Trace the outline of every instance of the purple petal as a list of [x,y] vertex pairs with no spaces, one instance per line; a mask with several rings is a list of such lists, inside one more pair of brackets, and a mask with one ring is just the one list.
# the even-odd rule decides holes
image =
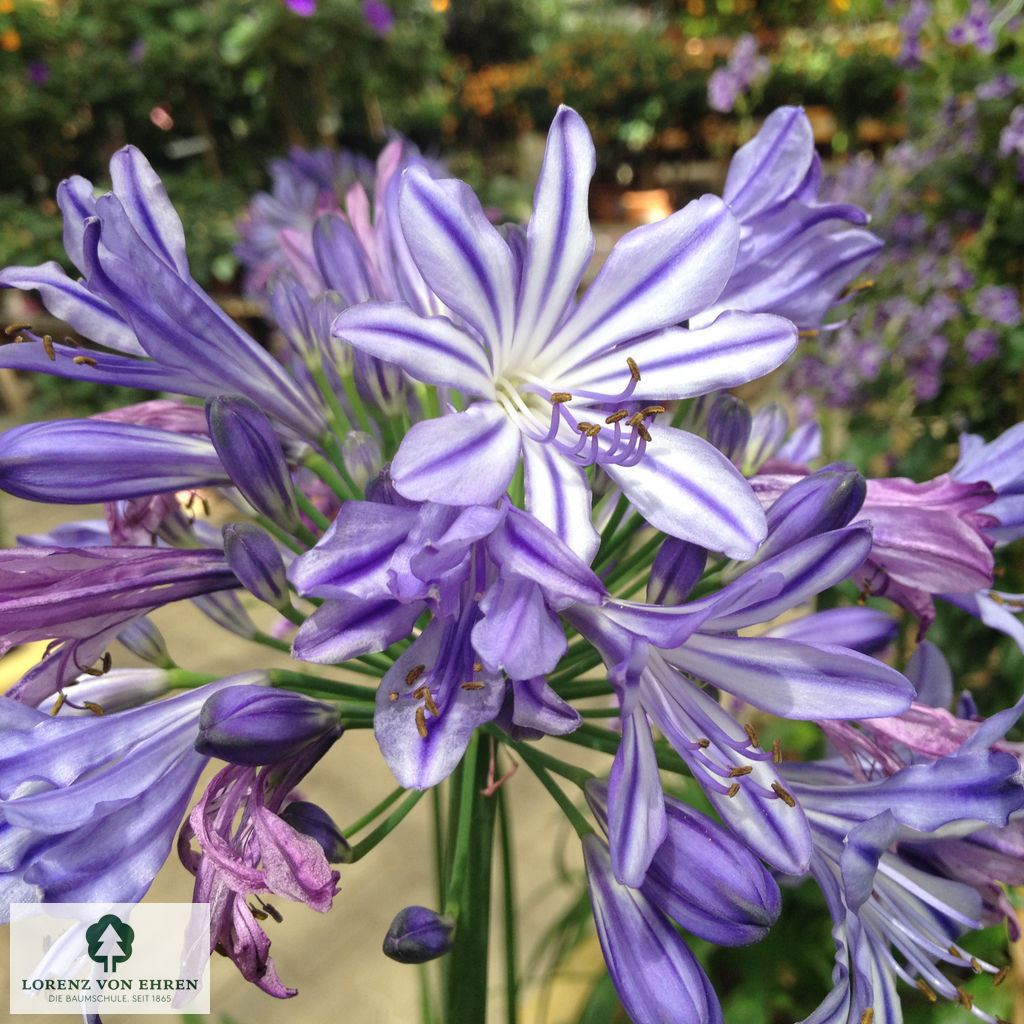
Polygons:
[[397,491],[406,498],[449,505],[488,504],[495,501],[505,492],[518,464],[521,448],[520,433],[499,405],[481,401],[465,411],[415,423],[405,436],[392,463],[391,472]]
[[424,166],[412,166],[404,172],[399,203],[402,229],[417,265],[428,285],[441,300],[464,319],[495,352],[505,349],[511,340],[514,325],[516,273],[511,251],[499,233],[488,221],[475,194],[466,183],[451,179],[435,181]]
[[604,469],[651,525],[669,535],[736,558],[749,558],[755,553],[766,532],[764,516],[759,503],[745,480],[724,456],[703,439],[680,430],[655,425],[653,439],[637,466],[625,468],[607,464]]
[[422,609],[422,604],[404,605],[392,600],[369,601],[357,597],[337,600],[328,600],[300,627],[293,641],[292,653],[297,659],[320,663],[342,662],[362,654],[385,650],[391,643],[408,636]]
[[416,379],[438,386],[449,386],[469,394],[492,398],[495,392],[492,372],[485,351],[475,339],[443,317],[421,317],[406,305],[399,303],[371,303],[354,306],[342,312],[334,322],[332,333],[359,350],[399,366]]

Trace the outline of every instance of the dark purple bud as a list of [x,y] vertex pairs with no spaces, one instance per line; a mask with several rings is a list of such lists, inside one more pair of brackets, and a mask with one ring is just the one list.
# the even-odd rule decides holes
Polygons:
[[300,523],[292,481],[280,442],[268,418],[253,401],[238,395],[223,395],[206,399],[206,412],[213,444],[232,482],[255,509],[286,529],[293,529]]
[[751,431],[751,413],[745,403],[729,394],[721,394],[716,399],[709,413],[707,424],[707,440],[733,462],[741,459],[745,452]]
[[247,590],[259,599],[279,610],[287,609],[291,604],[284,563],[277,545],[268,533],[257,525],[248,523],[230,523],[223,528],[224,550],[229,566]]
[[316,840],[323,850],[329,863],[348,863],[351,858],[351,848],[334,821],[330,817],[319,805],[305,801],[292,801],[278,815],[288,824],[297,831]]
[[417,964],[427,962],[443,955],[452,948],[456,924],[454,919],[424,907],[413,905],[405,908],[398,913],[392,922],[383,942],[383,952],[390,958],[401,963]]
[[851,464],[835,463],[801,479],[782,494],[767,511],[768,537],[757,558],[760,562],[807,538],[845,527],[860,510],[866,496],[866,482]]
[[707,562],[707,550],[690,542],[674,538],[666,538],[653,562],[647,593],[648,603],[675,605],[683,602],[703,573]]
[[173,667],[173,662],[169,655],[164,638],[158,629],[146,615],[131,622],[116,638],[130,651],[141,659],[164,669]]
[[256,685],[239,685],[220,690],[207,700],[200,713],[198,734],[194,746],[197,751],[235,764],[256,766],[276,763],[297,754],[311,744],[336,730],[340,733],[337,710],[330,705],[291,691],[278,690]]

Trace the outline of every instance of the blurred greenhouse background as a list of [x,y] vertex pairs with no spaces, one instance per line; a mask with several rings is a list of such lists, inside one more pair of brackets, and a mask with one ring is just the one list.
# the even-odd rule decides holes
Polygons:
[[[1024,185],[1024,31],[1017,3],[980,5],[993,14],[982,27],[967,20],[968,3],[871,0],[666,0],[644,4],[593,0],[275,0],[0,0],[0,266],[66,261],[54,192],[61,179],[77,173],[105,188],[110,154],[129,142],[149,156],[184,221],[194,277],[261,339],[272,340],[260,320],[261,301],[236,252],[258,211],[248,205],[261,190],[286,203],[275,163],[304,149],[313,187],[305,215],[312,219],[327,187],[346,188],[357,156],[372,161],[392,133],[400,133],[478,188],[497,220],[526,218],[546,130],[559,102],[579,110],[598,145],[598,168],[590,199],[599,242],[673,211],[702,192],[720,190],[729,158],[769,111],[782,104],[803,104],[812,121],[832,198],[866,207],[887,248],[825,337],[806,337],[798,354],[767,383],[799,422],[817,416],[825,427],[828,458],[850,457],[877,474],[925,479],[955,462],[958,435],[966,430],[991,438],[1024,417]],[[828,924],[818,905],[805,913],[800,892],[769,941],[749,951],[708,953],[729,1022],[789,1021],[812,1008],[828,984]],[[994,645],[985,627],[973,620],[947,648],[983,712],[1018,693],[1024,659],[1009,639]],[[0,412],[6,424],[29,417],[96,411],[127,399],[93,385],[0,371]],[[923,996],[907,1010],[914,1022],[967,1019],[958,1006],[935,1011]],[[5,291],[5,324],[40,315],[29,297]],[[590,1021],[613,1019],[611,986],[599,986],[587,1003]],[[1004,590],[1024,592],[1024,564],[1005,566]],[[999,1013],[1024,1021],[1009,985]],[[766,997],[758,977],[791,978]],[[934,638],[948,628],[940,614]]]

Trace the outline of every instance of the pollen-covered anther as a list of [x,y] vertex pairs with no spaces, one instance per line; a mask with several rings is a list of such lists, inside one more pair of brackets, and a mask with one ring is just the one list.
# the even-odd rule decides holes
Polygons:
[[916,984],[930,1002],[937,1002],[937,996],[924,979],[916,979]]
[[968,1010],[972,1010],[974,999],[975,998],[961,986],[956,986],[956,991],[958,994],[958,1001],[962,1007]]
[[586,429],[582,432],[588,437],[595,437],[602,430],[602,426],[599,424],[587,424]]
[[783,761],[780,739],[774,738],[772,746],[772,759],[774,763],[779,764]]
[[405,684],[408,686],[413,686],[416,681],[425,670],[427,665],[421,664],[416,666],[408,672],[405,678]]
[[966,958],[966,954],[955,946],[955,944],[951,944],[947,949],[950,955],[958,959],[962,960]]
[[464,690],[471,691],[481,690],[485,688],[485,684],[478,681],[469,681],[461,684],[461,688]]
[[710,740],[703,737],[699,737],[696,741],[697,746],[702,749],[707,749],[710,745]]
[[641,410],[641,414],[644,418],[654,416],[664,413],[667,409],[661,405],[652,405]]
[[646,427],[641,423],[636,425],[637,434],[646,442],[651,442],[652,436]]
[[9,324],[4,329],[4,333],[8,338],[24,330],[32,330],[32,325],[27,322]]
[[56,361],[56,356],[53,344],[53,340],[52,336],[48,334],[44,334],[42,340],[42,344],[44,351],[49,359],[52,361]]
[[1009,973],[1009,967],[1004,967],[993,976],[992,982],[993,986],[997,986],[1001,985]]
[[796,807],[796,799],[777,781],[772,783],[771,788],[776,794],[788,807]]
[[818,329],[803,329],[798,332],[798,337],[809,339],[818,337],[819,333],[820,333]]
[[105,715],[104,709],[97,703],[90,701],[85,701],[84,706],[86,709],[99,716]]
[[636,428],[642,425],[643,417],[643,411],[632,414],[626,422],[628,427]]
[[399,698],[399,693],[393,691],[388,694],[388,698],[390,702],[396,702]]
[[571,401],[573,397],[570,393],[564,392],[556,392],[551,394],[549,401],[553,404],[562,404]]
[[627,357],[626,361],[633,381],[636,383],[640,382],[641,376],[639,368],[636,362],[631,357]]
[[756,730],[753,725],[749,723],[745,723],[743,727],[749,739],[751,747],[755,748],[755,749],[759,747],[759,738]]
[[983,968],[981,964],[977,959],[978,958],[972,956],[970,960],[970,965],[975,974],[979,974],[983,973]]
[[873,1024],[874,1018],[874,1009],[869,1007],[862,1014],[860,1020],[860,1024]]
[[61,690],[57,695],[54,705],[50,712],[51,717],[56,716],[63,706],[67,699],[66,694]]
[[73,357],[73,362],[78,365],[86,365],[94,367],[98,365],[97,359],[87,356],[82,355]]
[[421,738],[426,739],[428,734],[427,728],[425,711],[422,706],[417,706],[415,713],[416,728]]
[[431,694],[429,687],[423,686],[414,692],[413,697],[423,700],[425,708],[436,718],[440,716],[440,712]]
[[734,782],[729,788],[727,792],[727,796],[731,798],[736,796],[740,789],[740,785],[738,782]]
[[610,425],[621,421],[631,414],[627,409],[620,409],[605,418],[605,423]]
[[745,776],[751,774],[753,770],[753,766],[749,765],[744,765],[740,766],[734,766],[729,770],[728,777],[733,778]]

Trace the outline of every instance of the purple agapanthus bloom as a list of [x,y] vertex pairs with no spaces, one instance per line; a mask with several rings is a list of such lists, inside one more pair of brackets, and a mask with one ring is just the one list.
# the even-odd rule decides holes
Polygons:
[[303,438],[317,441],[327,430],[319,394],[300,386],[266,350],[242,331],[192,279],[189,272],[182,226],[156,173],[138,150],[126,146],[111,158],[112,192],[96,199],[91,182],[77,176],[65,180],[58,189],[58,202],[64,216],[64,246],[82,279],[70,278],[54,261],[34,267],[13,266],[0,271],[0,286],[39,290],[45,308],[108,351],[83,352],[69,344],[51,343],[25,330],[23,343],[0,347],[0,365],[100,383],[205,397],[230,390],[254,399],[268,415]]
[[528,509],[588,560],[596,548],[586,467],[598,464],[656,528],[741,557],[751,554],[763,533],[763,522],[740,475],[711,445],[682,431],[660,426],[653,441],[645,423],[659,406],[646,403],[693,396],[755,378],[778,365],[795,347],[795,328],[781,317],[728,313],[698,331],[676,326],[715,302],[731,273],[739,240],[739,225],[721,200],[705,196],[664,221],[636,229],[619,242],[580,301],[574,297],[594,248],[586,201],[596,156],[588,130],[576,112],[562,107],[552,126],[524,245],[512,245],[488,221],[474,193],[460,181],[436,181],[417,166],[405,171],[399,204],[401,225],[414,261],[430,288],[458,318],[422,317],[407,305],[366,302],[340,314],[334,333],[360,350],[393,362],[426,384],[453,388],[469,399],[464,409],[415,424],[402,441],[391,468],[396,489],[408,498],[454,504],[489,504],[504,494],[523,459]]
[[745,33],[735,40],[727,65],[716,69],[710,77],[708,84],[708,100],[710,108],[724,113],[732,110],[738,98],[765,77],[770,69],[770,63],[767,58],[758,56],[758,43],[752,35]]
[[299,629],[292,649],[296,657],[315,662],[340,662],[363,653],[382,650],[407,635],[425,610],[433,617],[380,681],[375,716],[375,732],[382,752],[397,780],[410,789],[435,785],[456,767],[475,728],[496,718],[511,688],[513,725],[561,733],[575,729],[580,717],[543,680],[566,651],[566,638],[557,613],[569,603],[596,604],[606,591],[594,573],[558,538],[528,514],[511,506],[396,505],[347,501],[319,544],[294,562],[288,574],[300,593],[328,599]]
[[[271,995],[284,999],[297,993],[282,983],[269,953],[270,941],[246,899],[250,896],[275,895],[303,903],[322,914],[330,909],[338,888],[339,872],[331,869],[324,849],[316,839],[299,831],[283,817],[296,787],[342,732],[339,727],[293,755],[264,768],[229,765],[213,779],[179,834],[178,853],[184,865],[196,878],[194,901],[211,903],[211,950],[219,948],[235,962],[244,977]],[[263,903],[274,918],[281,918],[277,911]],[[196,838],[200,851],[192,849],[191,839]]]
[[[610,792],[610,841],[617,878],[638,885],[665,831],[664,809],[648,718],[688,763],[719,815],[764,858],[787,873],[805,872],[811,854],[810,837],[800,809],[788,796],[768,752],[711,696],[692,682],[695,676],[755,707],[789,718],[857,718],[879,714],[871,708],[905,710],[914,694],[910,681],[881,662],[837,644],[775,636],[737,636],[735,631],[770,620],[851,574],[871,547],[870,532],[862,526],[844,527],[859,507],[859,496],[849,488],[854,474],[830,471],[807,478],[803,486],[768,512],[769,532],[761,560],[716,592],[698,600],[672,606],[608,600],[599,608],[573,607],[563,614],[601,653],[623,708],[623,739],[612,770]],[[684,551],[655,564],[648,594],[679,602],[696,579]],[[682,565],[686,581],[672,583]]]
[[364,19],[369,27],[379,36],[384,37],[394,28],[395,19],[394,15],[388,6],[380,0],[363,0],[362,11]]
[[[170,850],[174,836],[207,758],[192,749],[200,711],[207,697],[238,682],[256,683],[265,678],[260,672],[226,678],[170,699],[122,711],[115,709],[126,694],[119,678],[84,681],[74,687],[73,703],[107,712],[57,716],[0,696],[0,890],[4,912],[12,901],[77,902],[136,902],[142,897]],[[150,695],[144,685],[135,692],[139,700]]]

